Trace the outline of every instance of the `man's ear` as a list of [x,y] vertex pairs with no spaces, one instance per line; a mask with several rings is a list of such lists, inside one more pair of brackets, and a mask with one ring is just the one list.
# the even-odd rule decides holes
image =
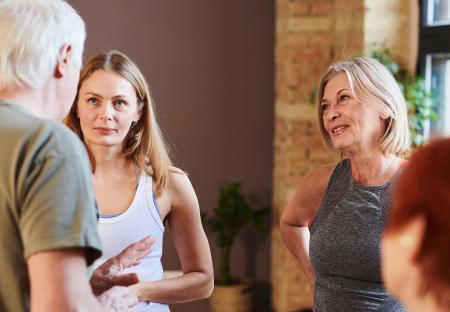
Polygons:
[[66,76],[72,55],[72,45],[68,43],[65,43],[61,48],[58,55],[57,62],[55,67],[54,76],[57,78],[62,78]]

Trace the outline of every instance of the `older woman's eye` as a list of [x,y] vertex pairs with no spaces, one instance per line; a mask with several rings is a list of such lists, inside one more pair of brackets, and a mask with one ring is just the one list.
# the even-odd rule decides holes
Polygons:
[[349,99],[351,98],[347,95],[341,95],[339,98],[340,101],[344,101],[348,99]]
[[328,110],[330,106],[330,105],[326,103],[322,103],[321,106],[321,110],[324,111]]

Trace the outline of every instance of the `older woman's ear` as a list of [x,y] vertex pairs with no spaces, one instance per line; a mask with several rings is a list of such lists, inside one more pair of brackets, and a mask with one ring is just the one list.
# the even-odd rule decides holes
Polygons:
[[381,118],[385,120],[389,118],[390,117],[389,113],[386,112],[382,112],[380,116]]

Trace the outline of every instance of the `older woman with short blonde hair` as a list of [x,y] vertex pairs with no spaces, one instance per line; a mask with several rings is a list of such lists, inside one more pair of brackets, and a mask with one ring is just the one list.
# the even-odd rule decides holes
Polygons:
[[307,277],[314,295],[314,311],[404,311],[403,307],[385,291],[380,274],[380,237],[383,230],[385,218],[390,209],[392,189],[400,175],[405,161],[402,156],[410,150],[406,103],[401,91],[395,80],[385,67],[375,59],[363,57],[331,64],[320,81],[318,93],[318,115],[321,132],[325,145],[342,157],[339,163],[322,166],[312,171],[301,181],[295,194],[284,210],[280,223],[281,232],[286,245],[299,262]]

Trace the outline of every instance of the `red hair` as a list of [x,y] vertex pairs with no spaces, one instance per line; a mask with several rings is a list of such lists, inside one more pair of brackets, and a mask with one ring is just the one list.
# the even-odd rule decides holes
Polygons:
[[421,287],[423,292],[431,292],[436,298],[440,304],[450,305],[450,192],[450,139],[439,139],[428,144],[414,153],[397,186],[394,203],[385,231],[392,234],[399,230],[409,222],[418,217],[422,217],[425,223],[424,235],[414,259],[415,264],[419,267],[423,281]]

